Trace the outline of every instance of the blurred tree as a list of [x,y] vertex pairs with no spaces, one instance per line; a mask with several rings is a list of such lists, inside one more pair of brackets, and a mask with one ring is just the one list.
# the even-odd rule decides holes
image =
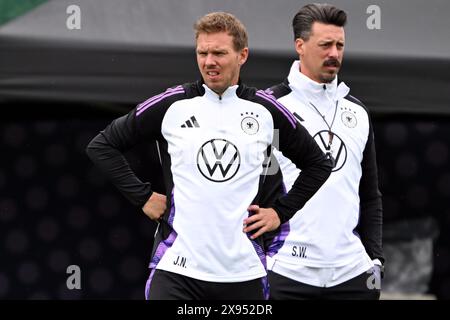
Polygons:
[[19,0],[21,1],[13,0],[0,0],[0,25],[1,25],[19,16],[24,14],[29,11],[41,4],[49,0]]

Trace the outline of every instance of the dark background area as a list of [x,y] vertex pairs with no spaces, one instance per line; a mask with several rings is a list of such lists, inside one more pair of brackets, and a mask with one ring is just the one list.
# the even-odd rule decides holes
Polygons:
[[[84,150],[88,142],[113,119],[131,109],[134,105],[119,104],[97,105],[49,102],[11,102],[1,105],[7,116],[2,118],[0,125],[1,168],[0,172],[0,250],[2,263],[0,267],[0,299],[142,299],[155,226],[141,211],[128,203],[89,161]],[[402,221],[410,221],[431,217],[436,220],[440,232],[434,243],[434,260],[433,275],[429,292],[440,298],[450,299],[450,238],[450,168],[449,164],[450,118],[446,116],[416,114],[412,115],[378,112],[373,112],[381,188],[383,194],[385,228]],[[155,190],[163,190],[159,175],[159,165],[154,144],[138,146],[126,155],[142,179],[153,181]],[[82,290],[68,290],[66,286],[68,265],[79,265],[82,273]],[[421,235],[419,230],[408,229],[406,233],[400,230],[384,242],[403,238],[409,240]],[[273,83],[268,79],[259,79],[258,84]],[[274,77],[283,77],[284,65]],[[253,77],[243,74],[250,84],[255,82]],[[364,100],[356,88],[352,93]],[[290,61],[286,58],[283,63],[289,66]]]

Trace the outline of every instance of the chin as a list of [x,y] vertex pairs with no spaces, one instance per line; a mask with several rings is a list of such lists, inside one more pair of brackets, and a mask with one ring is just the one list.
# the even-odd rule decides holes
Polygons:
[[335,74],[333,75],[326,75],[321,77],[321,82],[324,83],[330,83],[334,81],[337,75]]
[[204,81],[207,86],[212,89],[218,87],[218,82],[213,81],[209,80],[206,80]]
[[215,92],[219,94],[223,93],[225,90],[222,86],[218,86],[213,84],[209,85],[207,84],[210,89]]

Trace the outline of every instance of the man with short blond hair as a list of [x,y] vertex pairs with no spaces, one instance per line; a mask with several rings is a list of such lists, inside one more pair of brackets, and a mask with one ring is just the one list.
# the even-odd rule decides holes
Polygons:
[[[286,221],[318,190],[330,174],[330,164],[312,138],[287,110],[270,95],[246,86],[239,81],[240,68],[248,58],[247,35],[243,24],[229,13],[215,12],[202,17],[195,25],[197,63],[202,77],[199,81],[176,86],[143,102],[128,114],[115,120],[89,143],[87,154],[129,200],[141,207],[145,214],[159,222],[150,265],[150,274],[146,288],[146,299],[161,299],[267,299],[265,257],[260,236],[267,231],[273,230]],[[271,149],[277,129],[282,140],[279,149],[303,170],[296,182],[291,193],[278,199],[271,208],[259,208],[266,151]],[[159,143],[164,179],[167,195],[152,192],[150,183],[143,183],[131,170],[122,153],[141,141],[155,141]]]

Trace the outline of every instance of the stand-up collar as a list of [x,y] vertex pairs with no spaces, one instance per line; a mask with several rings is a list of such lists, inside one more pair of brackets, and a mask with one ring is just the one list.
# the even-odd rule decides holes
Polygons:
[[203,84],[203,86],[205,90],[205,97],[210,98],[216,100],[224,100],[229,99],[235,97],[237,97],[237,91],[239,87],[239,85],[234,85],[229,87],[220,95],[216,93],[216,92],[212,90],[205,84]]
[[[331,83],[319,83],[311,79],[302,73],[300,71],[300,63],[298,60],[293,62],[288,77],[289,85],[291,89],[304,98],[310,101],[327,100],[333,104],[340,99],[341,99],[348,95],[350,89],[342,82],[338,84],[337,76]],[[326,104],[330,106],[330,103]]]

